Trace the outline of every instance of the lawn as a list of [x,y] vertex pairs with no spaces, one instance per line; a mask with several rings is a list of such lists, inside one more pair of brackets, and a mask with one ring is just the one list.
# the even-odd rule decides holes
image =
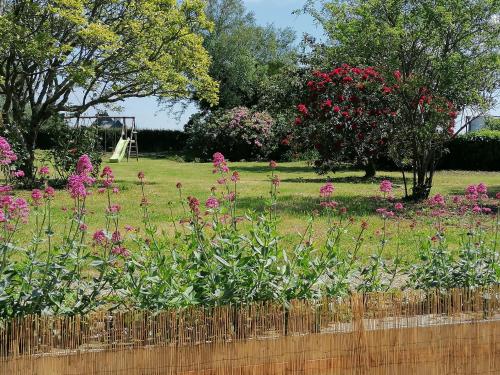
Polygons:
[[[382,179],[390,179],[394,184],[394,194],[396,198],[402,198],[404,192],[400,173],[380,171],[374,179],[368,180],[362,179],[363,171],[343,171],[327,176],[318,176],[306,162],[279,163],[275,172],[280,178],[278,210],[281,218],[279,225],[286,241],[291,241],[293,237],[305,228],[307,224],[306,220],[314,211],[319,209],[319,187],[329,179],[335,186],[334,199],[347,208],[349,216],[355,219],[355,227],[362,220],[369,221],[369,227],[362,252],[366,254],[373,252],[380,242],[376,233],[383,224],[383,220],[374,212],[382,203],[379,184]],[[212,186],[217,186],[216,177],[212,173],[212,165],[207,163],[186,163],[159,157],[143,156],[138,162],[134,160],[111,165],[121,192],[113,198],[122,208],[121,221],[122,225],[140,226],[142,212],[139,205],[141,198],[137,175],[138,171],[143,171],[147,179],[146,194],[151,204],[151,220],[162,230],[169,234],[172,227],[170,210],[171,206],[176,222],[183,217],[176,182],[182,182],[184,198],[190,195],[196,196],[203,204],[209,194]],[[267,163],[259,162],[230,163],[230,169],[239,171],[241,179],[239,185],[238,214],[243,215],[249,210],[262,211],[268,198],[270,186],[269,180],[270,170]],[[500,174],[492,172],[448,171],[441,171],[436,173],[434,189],[431,194],[440,193],[445,195],[462,194],[466,185],[484,182],[492,192],[500,191]],[[429,237],[435,233],[431,225],[417,226],[417,230],[409,227],[411,219],[402,220],[400,228],[404,236],[400,236],[403,251],[411,256],[416,250],[416,238]],[[99,229],[104,223],[105,196],[95,193],[87,200],[87,207],[91,215],[89,230]],[[315,221],[315,239],[321,240],[327,227],[327,220],[325,216],[320,215]],[[59,192],[55,204],[58,208],[71,207],[72,203],[67,193]],[[63,210],[57,209],[54,218],[56,225],[63,225],[64,219]],[[389,241],[386,256],[392,255],[397,247],[395,241]],[[450,243],[458,243],[457,233],[449,232]],[[396,228],[394,224],[389,231],[394,234]],[[20,194],[28,196],[27,191]],[[349,252],[349,244],[345,245]]]

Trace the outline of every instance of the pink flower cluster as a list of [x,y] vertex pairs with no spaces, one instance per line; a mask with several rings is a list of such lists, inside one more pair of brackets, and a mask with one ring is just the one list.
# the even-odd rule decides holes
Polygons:
[[17,160],[17,156],[13,151],[10,144],[9,143],[4,137],[0,137],[0,165],[9,165],[13,162]]
[[481,183],[477,185],[470,185],[466,188],[465,195],[466,199],[470,201],[476,201],[479,199],[486,199],[488,198],[487,193],[488,192],[487,187],[484,183]]
[[82,198],[86,197],[89,193],[87,187],[92,185],[96,181],[89,175],[92,173],[93,169],[90,159],[87,155],[83,154],[78,160],[76,170],[76,174],[71,175],[68,180],[68,189],[72,198]]
[[7,222],[13,220],[20,220],[26,223],[28,219],[29,215],[29,207],[27,202],[22,198],[14,198],[9,195],[5,195],[0,198],[0,206],[4,209],[0,211],[0,222]]
[[320,196],[324,198],[328,198],[329,197],[333,194],[334,190],[334,187],[332,183],[330,182],[328,182],[320,188]]
[[217,152],[213,154],[213,164],[214,168],[213,173],[217,173],[219,172],[224,173],[228,173],[229,171],[229,167],[228,169],[227,163],[223,154],[219,152]]
[[212,196],[208,198],[205,204],[206,207],[210,209],[217,209],[219,206],[219,202],[216,197]]
[[387,180],[382,180],[380,184],[380,191],[384,193],[390,193],[392,190],[392,185],[391,181]]

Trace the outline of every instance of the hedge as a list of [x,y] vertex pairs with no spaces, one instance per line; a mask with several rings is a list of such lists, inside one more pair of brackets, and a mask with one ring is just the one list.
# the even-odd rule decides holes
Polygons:
[[[183,131],[171,130],[139,129],[138,132],[138,144],[140,153],[174,152],[181,153],[184,149],[187,140],[187,136]],[[113,150],[121,134],[121,129],[109,129],[105,130],[98,130],[101,134],[101,147],[110,153]],[[37,143],[37,147],[41,149],[48,149],[52,148],[53,144],[45,131],[41,131],[39,135]]]
[[448,144],[449,153],[443,156],[438,166],[439,169],[477,170],[492,171],[500,171],[500,130],[482,130],[480,131],[472,132],[456,138]]
[[[496,130],[481,130],[457,137],[448,144],[449,153],[447,153],[443,156],[438,165],[438,169],[473,170],[496,171],[500,171],[500,131]],[[181,131],[173,130],[164,130],[142,129],[138,131],[138,138],[139,150],[141,153],[160,152],[166,152],[183,153],[184,151],[187,139],[187,134]],[[110,129],[105,132],[107,149],[109,152],[116,142],[120,134],[120,129]],[[39,134],[38,147],[42,149],[47,149],[52,147],[50,140],[44,132]],[[395,169],[395,166],[389,160],[381,160],[378,164],[378,169]],[[270,157],[278,161],[284,157],[284,153],[288,149],[281,148],[282,153],[277,152]],[[102,145],[104,148],[104,132],[103,130]]]

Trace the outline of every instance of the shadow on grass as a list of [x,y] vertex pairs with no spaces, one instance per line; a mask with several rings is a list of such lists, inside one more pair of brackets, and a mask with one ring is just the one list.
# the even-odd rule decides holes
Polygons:
[[380,175],[372,178],[366,178],[362,176],[352,176],[334,177],[326,176],[314,178],[295,178],[283,179],[282,182],[299,183],[324,183],[326,182],[339,183],[368,184],[379,183],[384,180],[390,180],[393,184],[404,185],[403,177],[397,177]]
[[[275,174],[284,173],[310,173],[314,172],[313,168],[308,166],[293,166],[279,165],[275,170]],[[271,173],[271,170],[267,164],[261,165],[237,165],[232,168],[240,172],[268,173]]]
[[[496,193],[500,193],[500,185],[491,185],[493,186],[488,186],[488,195],[491,197],[495,197]],[[465,194],[465,190],[467,186],[462,187],[464,188],[454,188],[450,190],[448,194],[453,195],[463,195]]]
[[[381,197],[369,196],[347,196],[339,195],[334,197],[334,200],[338,202],[340,207],[347,207],[349,216],[364,216],[374,214],[376,209],[381,206],[384,202]],[[284,195],[278,197],[278,211],[284,214],[301,215],[305,216],[322,207],[318,206],[320,202],[319,198],[293,195]],[[254,210],[261,213],[265,208],[268,197],[241,197],[238,201],[238,209],[247,210]]]

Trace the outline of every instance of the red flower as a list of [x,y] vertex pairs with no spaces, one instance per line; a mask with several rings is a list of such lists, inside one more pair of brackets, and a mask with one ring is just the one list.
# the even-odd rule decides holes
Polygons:
[[299,125],[302,124],[302,119],[299,117],[298,116],[295,120],[295,125]]
[[400,81],[401,77],[401,74],[399,70],[395,70],[393,74],[397,81]]
[[306,105],[304,104],[299,104],[297,107],[298,111],[304,114],[305,115],[309,114],[308,113],[308,110]]
[[324,108],[325,107],[331,108],[332,106],[332,101],[331,99],[327,99],[323,104]]
[[336,113],[340,112],[340,107],[336,105],[334,106],[333,107],[333,111]]

